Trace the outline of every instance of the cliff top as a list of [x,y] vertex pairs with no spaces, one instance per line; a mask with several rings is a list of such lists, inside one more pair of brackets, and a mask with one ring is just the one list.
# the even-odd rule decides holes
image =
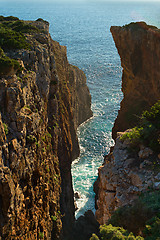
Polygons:
[[160,29],[159,29],[155,26],[149,25],[142,21],[140,22],[132,22],[129,24],[127,24],[121,27],[119,26],[111,26],[111,32],[118,29],[125,30],[134,31],[138,32],[136,31],[142,30],[144,31],[149,30],[153,32],[160,33]]
[[30,48],[30,44],[27,41],[27,36],[30,35],[34,35],[38,33],[40,34],[45,33],[43,34],[48,34],[49,32],[49,23],[40,18],[35,21],[23,21],[18,19],[18,18],[10,16],[11,17],[6,17],[0,16],[0,47],[4,50],[25,49],[26,49]]
[[17,62],[18,58],[17,56],[12,56],[16,51],[25,50],[30,50],[34,49],[36,44],[34,43],[37,41],[40,43],[47,43],[49,32],[49,23],[40,18],[35,21],[23,21],[16,17],[11,16],[7,17],[0,16],[0,76],[1,76],[16,72],[21,70],[20,62],[18,60]]

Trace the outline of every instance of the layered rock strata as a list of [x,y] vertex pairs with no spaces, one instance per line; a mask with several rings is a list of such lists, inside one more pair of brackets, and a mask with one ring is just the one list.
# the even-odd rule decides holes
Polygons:
[[[74,221],[74,203],[71,172],[71,163],[79,154],[79,149],[76,131],[77,126],[92,115],[90,108],[90,102],[91,98],[86,83],[86,79],[82,71],[69,64],[67,59],[66,48],[51,39],[49,32],[49,23],[40,19],[37,21],[23,23],[34,26],[36,30],[24,34],[29,45],[29,49],[5,49],[5,53],[8,57],[13,58],[18,60],[22,67],[20,74],[13,70],[1,75],[0,80],[0,179],[0,238],[5,239],[59,239],[62,235],[62,222],[64,235],[72,229],[72,225]],[[14,26],[20,24],[17,19],[12,22]],[[78,90],[84,93],[84,103],[83,96],[79,97]],[[81,111],[82,104],[85,110],[83,115]],[[86,105],[86,99],[89,101]],[[74,110],[73,115],[72,106]]]
[[112,131],[112,135],[115,140],[116,138],[116,132],[123,131],[136,125],[139,120],[138,116],[140,116],[143,111],[153,105],[159,99],[160,93],[160,70],[160,30],[154,26],[150,26],[143,22],[137,22],[121,27],[115,26],[111,27],[111,32],[116,46],[121,59],[121,64],[123,69],[122,82],[122,91],[124,95],[119,112]]

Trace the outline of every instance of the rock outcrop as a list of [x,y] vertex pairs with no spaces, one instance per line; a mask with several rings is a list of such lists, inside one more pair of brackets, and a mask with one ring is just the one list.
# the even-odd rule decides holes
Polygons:
[[99,168],[98,175],[97,199],[96,203],[97,205],[96,218],[100,224],[105,224],[111,216],[114,211],[118,208],[129,204],[138,197],[140,193],[145,192],[150,189],[156,190],[160,189],[160,160],[158,155],[154,153],[151,149],[144,146],[143,145],[139,146],[138,152],[134,151],[131,151],[132,147],[128,141],[124,141],[119,138],[125,133],[118,133],[118,135],[113,151],[109,152],[111,153],[105,157],[104,165]]
[[[86,83],[86,79],[82,71],[69,64],[67,59],[66,48],[51,39],[49,32],[49,25],[46,21],[39,19],[33,22],[25,22],[13,17],[5,18],[1,17],[0,22],[4,36],[7,32],[7,28],[12,28],[9,32],[13,31],[11,37],[16,36],[16,40],[12,42],[13,43],[12,49],[8,43],[4,46],[4,52],[0,49],[2,53],[1,61],[1,65],[4,61],[8,61],[8,71],[3,71],[3,66],[0,67],[1,74],[0,81],[0,224],[0,238],[5,239],[59,239],[62,235],[62,224],[64,236],[71,230],[75,219],[74,214],[75,209],[72,184],[71,169],[71,163],[79,154],[79,149],[76,131],[77,126],[84,120],[92,116],[90,108],[90,102],[91,98]],[[23,35],[28,47],[17,47],[17,38]],[[21,66],[18,72],[15,66],[18,63],[7,58],[17,59]],[[81,111],[82,104],[85,108],[84,114]],[[79,97],[79,91],[83,96]]]
[[131,144],[127,141],[123,141],[120,136],[124,133],[121,132],[137,125],[142,112],[147,109],[159,100],[160,92],[160,30],[143,22],[134,23],[121,27],[111,27],[111,31],[119,54],[121,58],[121,63],[123,68],[122,85],[122,90],[124,95],[118,115],[113,128],[113,138],[116,139],[115,146],[111,148],[110,154],[105,157],[104,164],[99,168],[98,179],[94,186],[96,194],[96,218],[100,224],[106,223],[116,209],[122,206],[129,204],[140,195],[139,194],[148,190],[147,188],[160,189],[160,174],[159,155],[143,145],[139,145],[137,150],[133,149]]
[[121,27],[115,26],[111,27],[111,32],[121,59],[121,64],[123,69],[122,82],[122,90],[124,95],[119,112],[112,131],[112,135],[115,140],[116,138],[116,133],[122,131],[123,131],[136,125],[139,120],[138,116],[140,116],[143,110],[147,109],[160,99],[160,70],[159,72],[160,66],[160,30],[155,27],[150,26],[143,22],[137,22]]
[[[88,87],[86,85],[86,77],[83,71],[81,71],[78,67],[71,65],[70,66],[70,79],[69,86],[71,94],[71,101],[73,114],[73,118],[75,127],[76,128],[81,124],[91,117],[93,114],[91,110],[91,98]],[[81,81],[78,80],[81,79]]]

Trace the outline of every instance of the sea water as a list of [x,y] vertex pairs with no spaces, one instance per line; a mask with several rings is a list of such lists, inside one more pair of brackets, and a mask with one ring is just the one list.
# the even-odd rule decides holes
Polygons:
[[84,71],[87,76],[87,82],[92,98],[92,103],[93,117],[78,128],[78,134],[81,152],[80,157],[73,162],[72,167],[73,185],[75,191],[79,193],[80,198],[77,202],[78,208],[76,212],[76,218],[89,209],[95,211],[94,206],[94,199],[93,184],[97,177],[98,172],[98,168],[103,162],[103,158],[109,151],[110,146],[114,143],[111,136],[111,131],[120,106],[120,102],[122,98],[121,85],[121,79],[122,71],[118,54],[110,32],[111,25],[124,25],[134,21],[145,21],[149,24],[154,25],[160,28],[160,3],[134,2],[113,2],[97,3],[79,3],[69,4],[33,2],[16,2],[11,1],[10,3],[0,2],[0,14],[5,16],[12,15],[24,20],[35,20],[38,18],[42,18],[50,22],[50,31],[52,38],[61,44],[67,46],[68,52],[68,58],[70,63],[76,65]]

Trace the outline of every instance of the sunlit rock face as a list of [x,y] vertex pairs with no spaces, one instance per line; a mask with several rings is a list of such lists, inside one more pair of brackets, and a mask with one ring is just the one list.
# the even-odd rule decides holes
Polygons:
[[[113,128],[113,137],[116,141],[115,146],[111,148],[110,154],[105,157],[104,164],[98,169],[98,179],[95,184],[94,187],[96,194],[96,218],[100,224],[106,223],[116,209],[120,207],[131,203],[141,192],[145,192],[148,188],[159,189],[160,187],[159,160],[160,156],[148,148],[142,145],[138,145],[138,150],[133,150],[129,142],[121,140],[121,137],[126,129],[136,126],[139,121],[139,117],[144,110],[147,109],[160,99],[160,30],[143,22],[139,22],[120,27],[111,27],[111,32],[121,59],[121,64],[123,69],[122,82],[122,90],[124,95],[118,115]],[[154,169],[154,162],[156,167]]]
[[140,116],[143,110],[148,109],[152,105],[159,99],[160,93],[160,30],[153,26],[150,26],[143,22],[137,22],[121,27],[115,26],[111,27],[111,32],[116,46],[121,59],[121,64],[123,69],[122,82],[122,91],[124,95],[119,112],[112,131],[114,140],[116,137],[116,133],[127,129],[136,125],[139,120],[138,116]]
[[[74,204],[71,171],[71,163],[79,154],[79,147],[76,132],[77,126],[92,115],[90,108],[91,102],[91,98],[86,83],[86,78],[82,71],[68,63],[66,52],[66,47],[61,46],[56,42],[51,39],[49,32],[49,23],[40,19],[37,21],[22,22],[12,17],[10,24],[13,28],[25,25],[25,29],[33,29],[24,33],[25,38],[30,47],[25,49],[4,49],[4,53],[11,58],[17,59],[21,66],[21,71],[10,71],[7,73],[1,70],[0,83],[0,238],[5,239],[58,239],[67,234],[71,229],[75,219],[74,214],[75,209]],[[7,18],[3,21],[7,26]],[[84,114],[82,111],[82,106],[84,106]]]

